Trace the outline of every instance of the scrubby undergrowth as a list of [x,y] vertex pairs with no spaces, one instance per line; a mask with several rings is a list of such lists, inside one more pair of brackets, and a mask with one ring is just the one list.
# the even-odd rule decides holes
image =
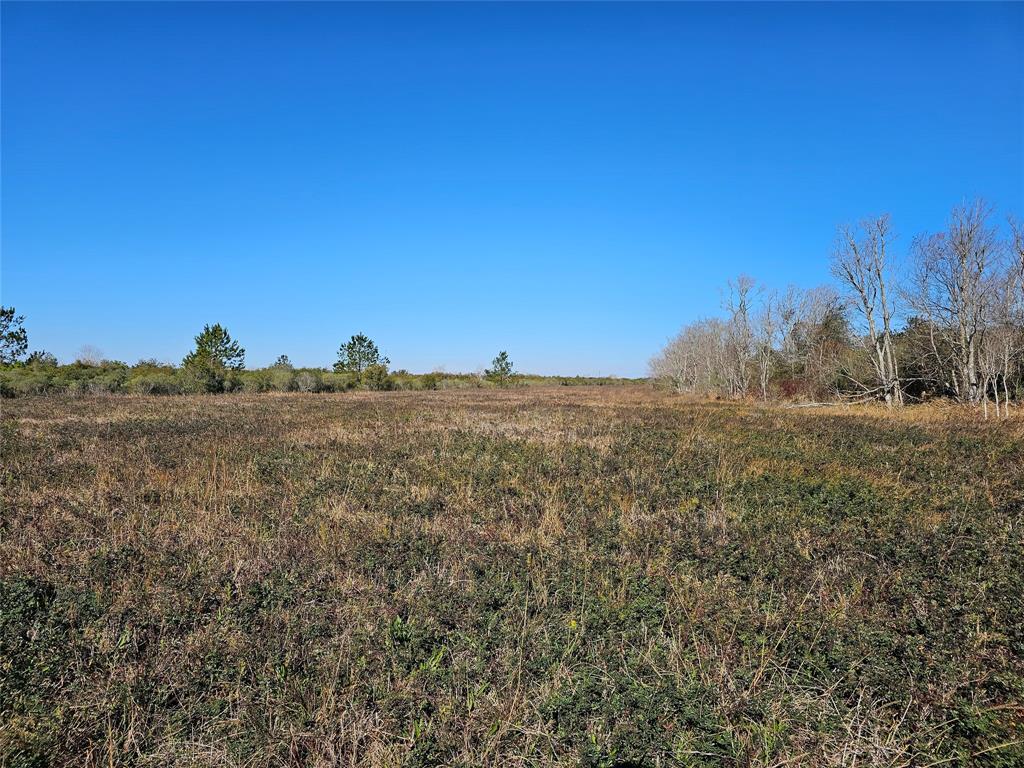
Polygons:
[[3,404],[3,509],[0,518],[0,765],[728,766],[873,765],[1013,766],[1024,762],[1024,617],[1022,613],[1024,462],[1020,421],[987,425],[955,414],[925,419],[692,403],[637,387],[424,393],[104,398],[23,398]]

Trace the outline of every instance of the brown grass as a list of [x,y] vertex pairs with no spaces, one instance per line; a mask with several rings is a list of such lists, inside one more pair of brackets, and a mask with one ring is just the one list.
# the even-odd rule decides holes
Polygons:
[[724,765],[1012,765],[1024,760],[1024,629],[1019,600],[1024,551],[1024,431],[1020,420],[982,423],[975,414],[931,405],[891,414],[866,406],[799,409],[688,400],[644,387],[620,387],[248,396],[25,398],[3,403],[3,508],[0,529],[0,765],[422,765]]

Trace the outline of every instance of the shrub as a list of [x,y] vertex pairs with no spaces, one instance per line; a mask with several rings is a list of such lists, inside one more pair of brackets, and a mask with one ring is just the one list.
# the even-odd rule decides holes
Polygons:
[[58,366],[58,361],[55,355],[44,350],[36,350],[31,353],[26,360],[25,364],[31,367],[42,367],[53,368]]
[[376,391],[385,391],[394,389],[394,382],[385,365],[378,364],[368,366],[362,373],[360,379],[363,387],[369,390]]
[[130,392],[138,394],[165,395],[178,394],[182,392],[182,384],[178,377],[173,373],[157,372],[144,372],[132,375],[126,383],[125,389]]
[[276,366],[269,371],[271,390],[282,392],[295,391],[295,386],[296,374],[290,367]]
[[55,369],[46,367],[26,368],[19,371],[10,379],[10,388],[15,396],[47,394],[57,388],[55,381]]
[[130,375],[129,370],[124,366],[117,366],[96,368],[96,374],[85,380],[88,394],[110,394],[123,392]]
[[261,393],[269,391],[273,388],[273,382],[269,370],[264,369],[244,373],[242,377],[242,391],[253,393]]
[[356,388],[360,382],[359,376],[355,374],[344,372],[340,373],[334,372],[318,372],[322,379],[322,391],[329,392],[344,392]]
[[321,390],[322,384],[322,378],[319,372],[308,370],[303,370],[294,375],[294,387],[297,392],[317,392]]

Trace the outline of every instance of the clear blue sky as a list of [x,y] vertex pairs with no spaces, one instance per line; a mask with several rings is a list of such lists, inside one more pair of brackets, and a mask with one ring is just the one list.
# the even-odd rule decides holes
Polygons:
[[287,352],[295,363],[329,365],[341,340],[360,330],[375,338],[397,368],[475,370],[506,348],[519,369],[546,373],[643,375],[648,357],[684,322],[718,311],[720,284],[743,271],[775,286],[824,283],[835,224],[890,210],[904,248],[916,232],[940,227],[950,207],[965,198],[983,194],[1004,213],[1024,210],[1024,4],[699,5],[695,4],[2,4],[2,300],[26,315],[31,345],[72,360],[84,343],[129,362],[144,356],[179,361],[204,322],[222,322],[245,345],[250,367]]

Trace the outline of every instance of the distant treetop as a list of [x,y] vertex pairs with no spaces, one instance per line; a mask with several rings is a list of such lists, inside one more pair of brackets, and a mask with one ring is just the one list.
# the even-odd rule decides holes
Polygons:
[[11,364],[18,361],[26,352],[28,347],[28,337],[23,325],[24,317],[16,314],[14,307],[0,307],[0,364]]
[[507,385],[514,374],[513,369],[513,365],[506,351],[502,351],[493,359],[491,368],[485,370],[485,378],[501,386]]
[[338,359],[334,366],[335,371],[353,372],[360,374],[367,368],[371,366],[382,366],[386,368],[390,363],[389,359],[381,355],[379,350],[375,343],[362,332],[352,336],[348,342],[342,344],[338,351]]

